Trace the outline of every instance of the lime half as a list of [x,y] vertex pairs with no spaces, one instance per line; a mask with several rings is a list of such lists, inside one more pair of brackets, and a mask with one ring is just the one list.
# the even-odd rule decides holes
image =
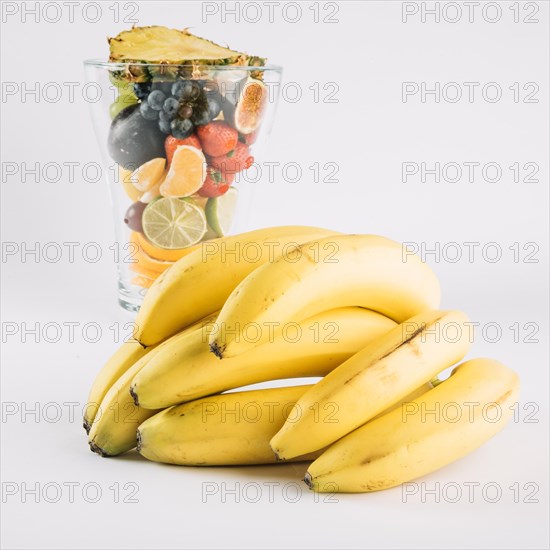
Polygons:
[[187,200],[175,198],[160,198],[149,203],[143,212],[142,221],[143,230],[147,238],[156,246],[167,249],[179,249],[193,245],[200,241],[207,231],[207,225],[205,215],[199,207]]
[[209,198],[205,208],[206,218],[209,226],[216,234],[216,236],[221,237],[225,235],[229,232],[233,219],[237,201],[237,190],[231,186],[224,195],[217,197]]

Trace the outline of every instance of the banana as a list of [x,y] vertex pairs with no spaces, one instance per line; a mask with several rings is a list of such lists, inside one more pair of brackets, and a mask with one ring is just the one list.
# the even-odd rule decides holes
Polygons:
[[[213,352],[221,358],[232,357],[266,341],[270,332],[267,327],[284,327],[286,322],[303,320],[319,312],[346,306],[360,306],[380,312],[398,322],[402,322],[421,311],[439,308],[440,288],[438,280],[430,268],[402,245],[389,239],[372,235],[334,235],[300,245],[280,256],[273,262],[259,267],[242,281],[229,296],[217,320],[217,329],[211,333],[210,345]],[[260,332],[260,337],[252,343],[244,336],[250,328]]]
[[[269,440],[282,425],[295,402],[311,387],[306,385],[246,391],[211,396],[163,410],[147,420],[138,429],[138,451],[149,460],[182,465],[233,465],[274,463],[278,460],[269,445]],[[428,382],[407,396],[403,404],[410,402],[433,387]],[[313,460],[321,454],[321,450],[291,460]],[[394,406],[400,407],[402,402]]]
[[519,378],[512,370],[492,359],[474,359],[457,366],[450,377],[416,400],[357,429],[334,444],[310,465],[304,480],[311,489],[320,492],[368,492],[390,488],[433,472],[462,457],[483,444],[503,428],[513,414],[513,404],[517,401],[519,392]]
[[393,329],[367,346],[331,372],[301,397],[289,415],[289,419],[271,441],[272,448],[280,458],[286,459],[320,449],[339,439],[368,421],[444,370],[462,359],[470,348],[470,324],[465,314],[458,311],[430,311],[419,314]]
[[149,352],[153,348],[145,348],[135,341],[129,341],[122,344],[119,348],[108,360],[97,375],[90,391],[84,414],[83,423],[84,428],[88,434],[102,400],[110,388],[132,365]]
[[282,226],[257,230],[211,242],[206,242],[196,251],[177,261],[173,266],[158,277],[148,291],[136,319],[137,330],[135,336],[144,346],[154,345],[175,334],[190,324],[221,308],[226,299],[243,278],[259,266],[274,259],[292,245],[327,236],[335,232],[320,228],[301,226]]
[[291,327],[287,332],[269,342],[235,358],[220,361],[210,352],[205,335],[198,331],[188,338],[172,341],[150,359],[134,378],[131,390],[140,406],[152,409],[164,408],[180,403],[251,384],[278,379],[317,376],[323,376],[364,347],[367,343],[384,334],[396,326],[395,322],[380,314],[363,308],[349,307],[324,312]]
[[[208,397],[163,410],[138,427],[138,451],[149,460],[180,465],[235,465],[275,463],[277,460],[269,445],[269,440],[284,423],[288,413],[298,398],[307,390],[309,386],[295,386],[230,393]],[[320,453],[316,455],[298,458],[301,460],[312,459]]]
[[134,399],[130,392],[132,382],[136,374],[157,354],[174,341],[179,341],[190,337],[195,330],[202,334],[202,327],[215,319],[215,314],[192,325],[169,340],[156,347],[132,365],[112,386],[107,392],[101,403],[88,435],[89,444],[92,451],[103,456],[113,456],[124,453],[136,446],[136,430],[141,423],[159,411],[145,409],[134,404]]

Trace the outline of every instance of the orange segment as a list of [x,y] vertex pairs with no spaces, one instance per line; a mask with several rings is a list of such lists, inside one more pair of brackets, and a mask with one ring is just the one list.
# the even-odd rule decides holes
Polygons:
[[123,168],[122,166],[119,166],[118,182],[122,184],[124,190],[132,202],[137,202],[141,196],[141,192],[136,189],[133,184],[131,180],[132,172]]
[[130,238],[130,242],[135,245],[135,251],[132,258],[135,261],[131,263],[130,268],[135,271],[141,272],[140,269],[144,269],[150,272],[160,274],[173,265],[174,261],[159,260],[149,255],[141,246],[136,235],[139,235],[133,231]]
[[200,243],[183,249],[164,249],[154,246],[142,233],[132,232],[130,240],[138,246],[138,250],[141,250],[153,259],[168,262],[174,262],[196,250],[201,246]]
[[144,276],[138,275],[134,277],[133,277],[131,281],[132,284],[143,287],[144,288],[150,288],[151,286],[154,282],[154,280]]
[[164,172],[166,163],[166,159],[162,158],[154,158],[137,168],[130,176],[131,181],[136,189],[142,192],[146,192],[157,186],[159,186],[164,176]]
[[182,145],[177,148],[173,156],[170,168],[160,188],[160,192],[162,196],[170,198],[176,198],[187,197],[198,191],[202,186],[206,177],[206,160],[202,152],[197,147]]

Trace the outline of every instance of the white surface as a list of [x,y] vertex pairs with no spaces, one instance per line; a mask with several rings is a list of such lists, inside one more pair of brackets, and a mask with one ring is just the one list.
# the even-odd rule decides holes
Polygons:
[[[288,24],[277,9],[271,25],[265,4],[261,22],[221,23],[219,15],[201,23],[201,3],[139,3],[138,23],[193,27],[198,34],[264,54],[285,68],[284,81],[300,83],[304,96],[297,104],[282,100],[266,160],[300,163],[305,176],[297,184],[278,179],[258,184],[250,226],[295,223],[327,225],[344,231],[380,233],[402,241],[433,243],[497,242],[504,252],[501,261],[490,263],[477,253],[473,262],[431,262],[442,281],[445,307],[459,307],[483,325],[494,321],[503,329],[500,341],[490,344],[479,331],[471,356],[489,355],[503,361],[522,374],[522,404],[536,403],[538,423],[515,422],[476,453],[422,480],[426,489],[449,489],[436,504],[434,495],[404,497],[401,488],[370,495],[336,495],[331,503],[306,491],[300,480],[304,467],[185,469],[148,463],[133,454],[107,461],[89,452],[80,423],[80,408],[96,371],[116,346],[110,325],[128,321],[116,304],[114,264],[108,259],[112,230],[107,190],[102,182],[28,182],[12,176],[2,181],[2,241],[20,243],[99,242],[105,256],[96,264],[66,257],[54,263],[9,257],[2,265],[2,390],[3,412],[39,403],[39,410],[54,417],[56,405],[64,410],[58,420],[2,414],[2,491],[14,486],[77,482],[73,503],[66,488],[57,504],[3,494],[2,544],[3,548],[548,548],[548,542],[548,120],[548,3],[537,2],[539,24],[514,23],[510,3],[503,3],[500,22],[486,23],[478,7],[470,24],[465,13],[459,23],[421,23],[418,14],[402,24],[401,2],[340,2],[335,24],[313,23],[312,3],[304,3],[301,20]],[[57,24],[7,15],[2,26],[2,80],[15,83],[83,82],[82,58],[107,56],[105,37],[128,25],[116,24],[107,3],[102,3],[103,15],[97,23],[85,23],[77,6],[72,25],[66,10]],[[66,93],[58,103],[8,96],[2,102],[2,162],[87,162],[100,160],[86,105],[80,95],[71,103]],[[401,183],[401,162],[498,162],[504,173],[500,182]],[[401,101],[401,82],[498,82],[504,97],[494,104],[477,97],[473,103]],[[77,322],[73,343],[66,329],[57,344],[7,335],[8,323],[43,324]],[[508,167],[515,162],[539,164],[538,183],[512,183]],[[534,81],[539,87],[538,104],[514,103],[509,85]],[[332,161],[339,165],[338,183],[314,183],[308,166]],[[336,82],[338,104],[314,103],[309,88],[314,83]],[[514,262],[510,246],[532,242],[538,246],[537,263]],[[226,489],[241,488],[240,503],[229,493],[223,506],[220,492],[203,502],[204,483],[226,483]],[[536,323],[538,343],[515,343],[510,325]],[[112,483],[121,483],[121,496],[130,495],[125,483],[138,484],[137,503],[114,503]],[[100,484],[102,496],[96,505],[82,499],[82,486],[89,482]],[[85,342],[81,328],[88,322],[98,322],[103,334],[97,343]],[[500,500],[491,504],[491,485],[484,497],[480,488],[494,482],[503,490]],[[261,489],[258,503],[248,502],[241,490],[250,481],[248,501]],[[454,484],[460,484],[463,497],[452,504]],[[479,483],[470,503],[466,483]],[[79,403],[72,419],[64,402]],[[520,484],[519,503],[514,502],[513,484]],[[302,491],[297,502],[291,503],[298,485]],[[520,5],[522,19],[533,9]],[[536,503],[525,502],[534,487]],[[278,483],[269,494],[267,482]]]

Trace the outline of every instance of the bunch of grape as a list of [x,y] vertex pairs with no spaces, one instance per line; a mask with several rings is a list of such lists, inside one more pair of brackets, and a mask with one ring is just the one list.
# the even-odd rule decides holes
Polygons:
[[214,82],[195,80],[178,80],[174,82],[150,82],[134,84],[134,93],[140,101],[140,112],[142,117],[147,120],[158,120],[160,130],[165,134],[170,134],[179,139],[185,139],[193,133],[195,126],[205,125],[218,116],[222,108],[222,99]]

